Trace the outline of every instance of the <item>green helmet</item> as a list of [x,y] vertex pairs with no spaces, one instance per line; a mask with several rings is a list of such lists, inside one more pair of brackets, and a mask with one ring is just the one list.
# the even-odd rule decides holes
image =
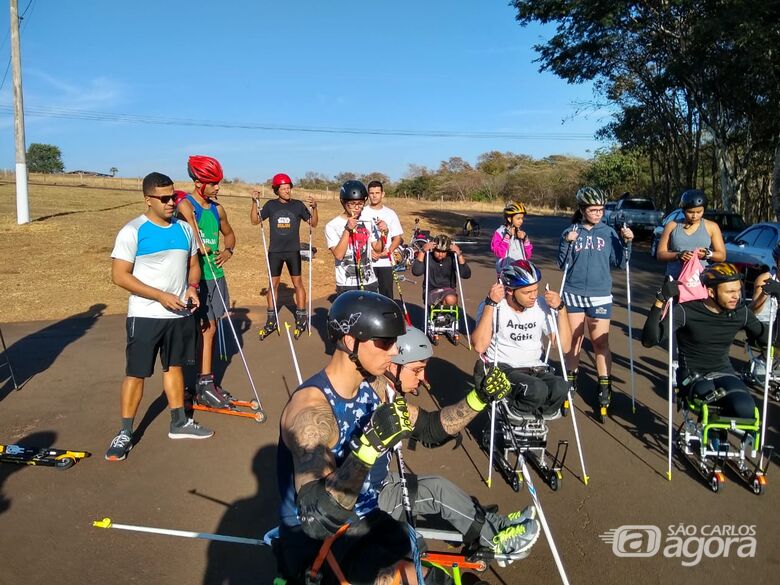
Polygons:
[[604,205],[607,201],[607,197],[600,189],[593,187],[586,186],[579,189],[576,194],[576,199],[578,206],[583,207],[598,205]]

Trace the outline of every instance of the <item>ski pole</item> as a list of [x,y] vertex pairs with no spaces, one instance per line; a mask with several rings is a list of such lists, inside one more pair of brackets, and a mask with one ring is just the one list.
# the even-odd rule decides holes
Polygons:
[[[631,387],[632,413],[636,414],[635,397],[635,378],[634,367],[633,344],[632,314],[631,301],[630,270],[629,268],[632,243],[630,239],[624,249],[626,264],[626,282],[628,329],[628,340],[629,360]],[[623,229],[628,228],[624,222]]]
[[763,469],[763,463],[764,445],[766,425],[769,385],[770,374],[772,370],[774,347],[772,336],[773,330],[773,325],[776,313],[775,298],[769,295],[768,301],[770,304],[767,344],[767,351],[762,410],[760,444],[761,452],[759,468]]
[[569,585],[568,579],[544,513],[541,503],[525,461],[525,457],[520,453],[518,457],[522,467],[522,471],[528,486],[528,490],[532,497],[535,506],[539,515],[539,519],[559,573],[561,580],[564,585]]
[[[583,476],[583,483],[588,486],[589,477],[586,471],[583,452],[576,419],[576,410],[573,405],[570,387],[566,375],[565,360],[562,348],[559,328],[555,317],[551,313],[548,318],[557,341],[557,345],[561,366],[562,376],[567,387],[567,396],[569,403],[572,416],[572,420],[576,443]],[[545,290],[549,290],[549,285],[547,285]]]
[[423,285],[424,287],[424,332],[427,336],[428,330],[429,309],[428,302],[429,274],[429,251],[425,251],[425,277]]
[[463,312],[464,325],[466,333],[468,344],[469,351],[472,349],[470,334],[468,324],[468,317],[466,312],[465,299],[463,294],[462,283],[459,267],[458,259],[459,255],[455,252],[454,259],[455,264],[457,281]]
[[673,359],[673,342],[674,332],[673,309],[673,298],[668,299],[668,362],[668,403],[668,461],[667,478],[670,482],[672,478],[672,442],[673,410],[672,406],[673,398],[673,378],[674,374]]
[[311,221],[310,219],[309,228],[309,239],[308,243],[309,259],[308,290],[308,336],[312,335],[311,325],[312,305],[312,279],[313,265],[312,230]]
[[[254,382],[234,325],[230,316],[230,312],[220,287],[215,280],[215,289],[225,312],[225,319],[230,327],[249,382],[258,404],[258,413],[262,413],[264,419],[260,422],[265,422],[265,412],[260,398]],[[200,248],[205,251],[205,247],[202,234],[198,228],[194,232]],[[215,267],[208,253],[203,255],[212,272],[215,273]]]
[[[397,288],[399,296],[401,303],[402,309],[404,313],[405,320],[408,326],[412,326],[411,318],[404,300],[402,291],[401,280],[397,271],[393,265],[392,270],[392,276]],[[391,258],[391,266],[393,262]]]
[[[567,276],[568,268],[568,258],[572,243],[569,242],[566,253],[564,257],[564,268],[560,287],[559,292],[559,296],[563,299],[563,291],[565,284]],[[551,350],[551,343],[548,339],[545,355],[544,362],[548,363],[549,359],[549,355]],[[563,363],[562,366],[565,376],[566,367],[565,363]],[[569,403],[573,411],[573,405],[569,399]],[[567,382],[568,385],[568,379]]]
[[302,384],[302,378],[294,346],[290,332],[290,327],[289,323],[285,320],[285,325],[286,333],[292,357],[294,366],[296,373],[299,385]]
[[258,217],[260,221],[260,227],[265,258],[268,274],[270,291],[277,325],[277,334],[280,335],[280,332],[278,326],[279,321],[276,296],[271,273],[269,255],[264,231],[263,222],[260,213],[260,204],[259,199],[255,198],[255,203],[258,210]]
[[[401,482],[402,502],[410,531],[410,538],[412,542],[414,564],[417,574],[418,585],[424,585],[425,581],[422,574],[422,567],[420,559],[419,547],[417,545],[417,540],[414,520],[406,476],[406,469],[401,446],[400,440],[394,448],[396,454],[399,477]],[[391,385],[387,383],[386,388],[387,398],[389,402],[393,402],[395,398],[395,392]]]
[[[489,467],[488,472],[488,477],[486,483],[489,489],[492,486],[493,457],[495,437],[496,403],[494,399],[491,403],[490,437]],[[499,308],[497,305],[494,309],[494,323],[493,332],[494,336],[497,336],[499,324]],[[494,350],[493,368],[497,368],[498,354],[497,341]],[[485,373],[487,376],[487,370],[485,367]]]
[[93,521],[92,525],[97,528],[112,529],[116,529],[180,537],[216,541],[244,544],[259,546],[268,546],[268,544],[263,540],[217,534],[159,528],[143,526],[114,523],[109,517],[102,520]]

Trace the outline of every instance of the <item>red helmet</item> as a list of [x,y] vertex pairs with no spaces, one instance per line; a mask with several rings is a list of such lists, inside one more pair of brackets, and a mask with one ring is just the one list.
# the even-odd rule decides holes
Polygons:
[[174,204],[177,205],[184,199],[186,198],[187,194],[185,191],[179,190],[175,190],[174,193]]
[[218,183],[222,181],[224,177],[222,168],[219,162],[215,159],[211,157],[198,155],[188,157],[188,172],[193,181],[198,181],[202,183]]
[[272,179],[272,188],[275,189],[280,186],[284,184],[288,184],[293,188],[293,183],[290,177],[286,174],[282,173],[277,173],[279,174],[274,175]]

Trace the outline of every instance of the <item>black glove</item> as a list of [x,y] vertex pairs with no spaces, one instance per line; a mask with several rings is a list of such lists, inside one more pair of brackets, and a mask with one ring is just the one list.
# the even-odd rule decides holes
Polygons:
[[399,442],[409,437],[413,429],[406,401],[401,396],[392,402],[380,405],[372,414],[371,418],[362,435],[353,437],[350,444],[353,454],[369,467],[373,465],[375,461],[389,449]]
[[780,298],[780,282],[773,279],[769,279],[763,286],[763,292],[766,294],[776,298]]
[[670,299],[679,296],[679,286],[677,281],[668,279],[663,282],[660,290],[657,292],[656,297],[660,302],[665,303]]
[[473,389],[466,397],[467,403],[471,408],[477,412],[482,411],[486,406],[494,401],[504,398],[511,391],[511,384],[503,371],[497,367],[491,366],[486,375],[479,386]]

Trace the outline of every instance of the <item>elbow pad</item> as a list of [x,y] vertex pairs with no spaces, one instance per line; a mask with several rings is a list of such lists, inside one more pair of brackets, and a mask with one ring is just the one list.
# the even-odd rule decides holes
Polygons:
[[412,438],[417,440],[427,447],[437,447],[442,445],[455,438],[446,432],[442,426],[439,412],[433,413],[420,409],[412,434]]
[[353,515],[353,511],[344,508],[327,492],[324,477],[322,479],[310,482],[301,487],[297,495],[296,502],[299,512],[303,532],[308,536],[316,540],[322,540],[336,533],[342,525],[348,522]]

